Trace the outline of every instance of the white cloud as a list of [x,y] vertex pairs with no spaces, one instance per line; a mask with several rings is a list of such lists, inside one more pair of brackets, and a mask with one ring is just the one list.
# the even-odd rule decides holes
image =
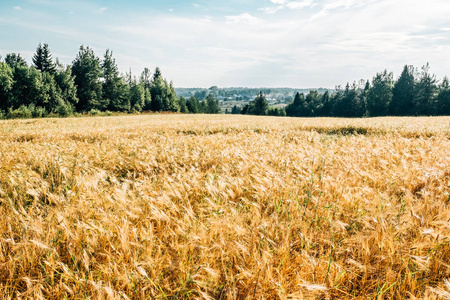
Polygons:
[[229,24],[241,24],[254,25],[259,24],[263,21],[262,20],[247,13],[243,13],[243,14],[232,16],[225,16],[226,22]]
[[102,7],[97,11],[101,13],[102,13],[106,11],[107,9],[108,11],[108,7]]
[[[136,75],[145,67],[153,68],[157,65],[161,68],[165,77],[174,81],[175,86],[244,86],[258,86],[331,87],[362,78],[370,80],[375,73],[384,69],[400,72],[403,64],[412,64],[419,67],[429,61],[433,72],[440,78],[449,74],[450,63],[447,59],[450,48],[450,7],[447,0],[433,0],[433,5],[423,1],[397,0],[271,0],[270,4],[261,10],[249,10],[245,13],[235,13],[213,10],[203,2],[200,10],[190,7],[196,14],[188,18],[175,5],[173,14],[166,10],[126,13],[111,9],[108,14],[121,13],[112,24],[106,16],[98,14],[94,21],[80,22],[80,26],[70,23],[40,23],[45,13],[33,16],[28,8],[22,12],[25,16],[18,18],[0,13],[0,25],[9,28],[20,28],[27,32],[39,31],[39,37],[47,35],[50,46],[66,44],[89,45],[95,47],[97,55],[101,56],[106,48],[112,49],[122,72],[132,69]],[[99,7],[91,3],[81,7],[59,7],[63,11],[73,10],[77,19],[82,20],[83,12],[98,12]],[[65,62],[69,64],[77,50],[76,46],[69,54]],[[267,12],[278,12],[268,16]],[[65,53],[60,48],[57,53]],[[205,15],[200,14],[205,8]]]
[[21,10],[23,9],[19,6],[12,7],[16,10]]
[[283,8],[294,9],[301,9],[309,7],[313,7],[316,5],[315,0],[298,0],[294,1],[284,0],[270,0],[272,4],[276,5],[275,6],[269,7],[265,7],[258,9],[267,13],[272,14],[279,11],[285,9]]

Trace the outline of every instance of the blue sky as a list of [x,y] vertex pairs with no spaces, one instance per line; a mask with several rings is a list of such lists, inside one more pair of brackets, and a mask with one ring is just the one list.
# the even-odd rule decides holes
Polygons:
[[153,69],[158,65],[166,77],[179,87],[239,86],[260,87],[332,88],[336,85],[361,79],[371,79],[376,73],[386,68],[398,76],[405,63],[420,67],[429,61],[432,71],[440,78],[450,74],[450,0],[415,1],[411,0],[235,0],[228,1],[206,0],[189,1],[169,0],[126,1],[1,0],[0,5],[0,55],[17,51],[30,62],[38,43],[48,43],[52,52],[62,63],[69,64],[75,57],[80,45],[92,46],[98,56],[102,57],[106,49],[111,49],[122,73],[130,69],[137,75],[146,67]]

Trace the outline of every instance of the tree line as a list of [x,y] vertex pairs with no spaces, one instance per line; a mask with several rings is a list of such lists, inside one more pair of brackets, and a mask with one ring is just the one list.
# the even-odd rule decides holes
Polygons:
[[[161,70],[157,67],[153,73],[146,67],[138,78],[130,73],[120,74],[111,50],[107,50],[102,58],[97,57],[90,47],[82,45],[71,65],[62,65],[58,60],[54,61],[48,44],[39,44],[34,54],[31,66],[17,53],[7,54],[4,59],[0,59],[0,118],[35,117],[43,117],[49,115],[69,116],[75,113],[123,112],[162,111],[189,113],[221,113],[219,102],[213,93],[186,98],[177,96],[172,82],[168,82],[161,74]],[[270,107],[262,90],[252,101],[242,107],[234,106],[230,113],[239,114],[307,117],[325,116],[344,117],[383,116],[450,115],[450,85],[447,76],[440,83],[430,71],[428,63],[419,71],[412,66],[405,66],[398,79],[394,80],[393,73],[386,70],[375,75],[372,80],[349,83],[344,88],[337,86],[334,92],[312,90],[306,94],[297,92],[292,101],[284,108]]]
[[445,76],[440,84],[435,75],[431,74],[429,64],[422,67],[420,72],[412,66],[406,65],[398,79],[394,80],[393,73],[386,70],[375,75],[371,82],[362,80],[352,84],[348,83],[344,88],[338,86],[333,93],[326,91],[322,93],[312,89],[308,94],[296,93],[292,102],[283,109],[269,108],[262,92],[251,102],[242,108],[234,107],[232,113],[305,117],[364,117],[387,116],[427,116],[450,115],[450,88],[449,79]]
[[186,99],[177,96],[172,83],[163,78],[161,70],[157,67],[153,73],[146,67],[138,78],[130,73],[121,76],[112,52],[107,49],[102,59],[96,56],[92,48],[82,45],[71,65],[65,66],[53,60],[48,44],[39,44],[32,58],[31,66],[17,53],[7,54],[4,59],[0,60],[0,118],[35,117],[43,117],[49,115],[69,116],[75,113],[88,113],[95,114],[102,111],[119,112],[166,111],[188,113],[220,113],[219,101],[211,96],[203,101],[195,99]]

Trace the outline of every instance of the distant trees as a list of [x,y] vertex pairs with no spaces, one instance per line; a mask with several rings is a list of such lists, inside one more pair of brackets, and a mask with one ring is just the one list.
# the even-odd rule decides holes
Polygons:
[[[243,101],[243,105],[226,108],[225,113],[279,116],[312,117],[328,116],[343,117],[381,116],[392,115],[450,115],[450,84],[447,76],[440,83],[430,71],[429,64],[424,65],[419,73],[413,66],[405,65],[398,79],[394,80],[392,72],[385,70],[375,75],[371,81],[365,80],[346,84],[345,88],[338,87],[333,91],[321,89],[302,93],[288,94],[286,89],[275,98],[270,98],[271,103],[277,102],[277,107],[270,107],[266,94],[274,91],[270,89],[249,89],[243,88],[223,89],[213,86],[208,89],[197,89],[193,95],[186,99],[177,95],[173,84],[164,78],[160,69],[156,67],[153,73],[146,67],[137,79],[131,72],[121,75],[111,50],[107,49],[102,58],[97,57],[90,47],[82,45],[71,65],[65,66],[53,60],[48,44],[38,44],[30,65],[17,53],[8,53],[0,63],[0,118],[9,117],[38,117],[50,114],[65,116],[78,112],[95,112],[107,110],[121,112],[161,111],[217,114],[222,112],[218,98],[224,101]],[[285,108],[279,107],[286,103]]]
[[436,111],[436,115],[450,115],[450,90],[449,79],[445,76],[442,83],[439,87],[439,92],[436,101],[437,110]]
[[388,72],[387,70],[382,71],[384,72],[377,73],[375,77],[372,80],[372,85],[368,92],[367,99],[367,108],[369,116],[384,116],[388,115],[388,110],[392,97],[392,91],[394,82],[392,72]]
[[[107,49],[101,62],[99,62],[101,73],[99,73],[93,70],[95,74],[99,75],[96,80],[98,81],[101,74],[102,78],[101,89],[102,97],[97,96],[98,101],[95,102],[101,103],[100,108],[106,108],[111,111],[129,111],[131,108],[131,94],[131,88],[119,74],[119,70],[114,58],[112,56],[113,52]],[[92,65],[97,71],[97,63],[92,60]],[[133,90],[133,96],[136,97],[136,92]],[[140,102],[136,99],[133,99],[133,101]],[[96,107],[91,107],[95,109]],[[91,60],[92,56],[90,56]]]
[[9,64],[4,62],[0,62],[0,110],[5,110],[11,106],[12,90],[14,84],[13,71]]
[[102,84],[100,80],[102,74],[102,70],[100,66],[100,59],[95,56],[94,52],[90,47],[86,47],[82,45],[79,50],[79,52],[73,62],[71,67],[72,73],[75,77],[75,83],[77,87],[77,96],[79,100],[76,107],[78,111],[88,111],[92,109],[106,109],[108,105],[107,101],[102,101]]
[[247,110],[247,114],[256,115],[267,115],[269,107],[268,103],[264,94],[260,91],[259,95],[252,101],[249,104],[249,106]]
[[[53,60],[48,44],[39,44],[32,59],[33,64],[29,67],[25,60],[18,54],[13,53],[7,54],[3,62],[0,62],[0,116],[31,116],[36,115],[28,112],[38,110],[40,116],[50,113],[66,116],[76,112],[102,111],[103,110],[129,112],[139,112],[144,110],[182,112],[189,112],[186,100],[177,96],[172,83],[163,78],[159,67],[152,75],[149,69],[145,68],[138,80],[129,73],[124,76],[120,75],[119,70],[111,50],[107,49],[102,59],[96,56],[94,52],[90,47],[82,45],[71,65],[63,66]],[[220,108],[216,98],[198,103],[197,108],[200,112],[211,113],[220,113]],[[17,113],[7,113],[16,109]]]
[[436,83],[438,83],[434,74],[430,74],[429,69],[430,69],[429,64],[424,65],[422,68],[419,79],[416,83],[414,96],[415,111],[417,115],[428,115],[435,114],[437,108],[436,103],[437,87]]

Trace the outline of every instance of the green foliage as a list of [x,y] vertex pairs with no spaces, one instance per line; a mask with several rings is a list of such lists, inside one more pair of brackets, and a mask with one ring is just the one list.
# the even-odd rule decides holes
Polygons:
[[241,113],[241,109],[236,105],[234,105],[232,109],[231,114],[239,114]]
[[439,87],[439,93],[437,97],[436,106],[437,115],[450,115],[450,88],[449,79],[446,77],[444,77],[443,81]]
[[48,72],[52,74],[56,73],[56,67],[53,61],[52,57],[48,44],[39,44],[34,55],[32,59],[34,67],[38,70],[42,72]]
[[304,117],[308,116],[311,114],[308,110],[308,106],[305,100],[304,94],[302,92],[301,94],[297,92],[295,95],[294,100],[293,102],[286,106],[285,110],[287,116]]
[[129,95],[129,100],[131,108],[131,111],[141,112],[143,109],[145,105],[145,89],[143,85],[139,83],[138,83],[134,80],[131,85]]
[[392,72],[387,73],[387,69],[382,72],[376,74],[372,81],[372,85],[368,93],[367,98],[367,108],[369,116],[384,116],[388,114],[388,109],[392,98],[393,80],[393,76]]
[[40,105],[45,102],[45,96],[43,92],[42,74],[33,67],[30,67],[22,65],[18,65],[14,70],[14,76],[13,78],[14,82],[12,90],[12,96],[8,100],[7,104],[8,108],[16,109],[22,105],[26,105],[27,106],[31,104]]
[[[68,116],[84,112],[94,115],[102,114],[105,109],[118,112],[165,111],[188,113],[203,113],[214,114],[221,113],[218,98],[224,97],[224,101],[249,101],[258,90],[241,88],[223,89],[213,86],[208,89],[191,89],[195,94],[188,99],[177,96],[173,83],[163,78],[161,71],[157,66],[153,74],[146,67],[137,80],[132,76],[131,71],[124,76],[119,74],[119,70],[112,52],[108,48],[101,61],[90,47],[81,46],[71,66],[62,66],[58,61],[54,64],[48,44],[39,44],[33,57],[33,65],[29,67],[20,54],[13,53],[7,54],[3,62],[0,62],[0,118],[17,118],[40,117],[51,115]],[[333,93],[325,89],[311,90],[305,94],[296,92],[292,100],[292,94],[277,95],[276,99],[282,103],[290,103],[284,108],[270,107],[264,93],[271,93],[272,89],[264,89],[251,101],[241,107],[234,105],[231,110],[227,108],[225,113],[280,116],[311,117],[325,116],[352,117],[396,115],[450,115],[450,90],[448,77],[439,86],[436,78],[429,70],[429,64],[425,64],[418,76],[412,66],[405,66],[397,81],[393,79],[393,74],[386,70],[374,76],[371,83],[365,80],[347,84],[344,88],[337,87]],[[236,93],[244,90],[246,94],[237,98]]]
[[9,54],[7,54],[5,58],[5,63],[7,63],[10,67],[14,69],[15,68],[18,66],[27,66],[27,64],[25,60],[19,55],[21,54],[11,53]]
[[414,70],[413,66],[405,65],[403,70],[400,76],[394,85],[392,92],[392,100],[389,106],[389,113],[392,115],[404,116],[414,114],[414,98],[415,90],[414,92],[415,85]]
[[427,63],[422,69],[419,80],[416,82],[415,87],[414,100],[416,108],[415,111],[417,115],[431,115],[436,113],[436,109],[437,105],[436,101],[437,89],[437,82],[436,78],[434,74],[430,74],[429,69],[429,64]]
[[260,91],[259,95],[252,101],[249,104],[249,106],[247,110],[247,114],[256,115],[267,115],[269,107],[268,103],[264,94]]
[[192,96],[186,101],[186,105],[189,113],[200,113],[204,111],[200,111],[200,105],[199,101],[196,97]]
[[[177,112],[180,108],[178,103],[178,99],[172,82],[168,83],[162,76],[160,69],[157,67],[154,72],[153,77],[150,83],[151,107],[151,111],[168,111]],[[141,77],[141,81],[145,82],[145,77],[143,78],[144,73]]]
[[184,97],[183,98],[182,96],[178,98],[178,104],[180,109],[178,110],[182,113],[188,113],[188,109],[186,105],[186,101]]
[[102,109],[106,108],[108,103],[102,100],[102,86],[100,79],[102,72],[99,58],[95,56],[94,51],[90,48],[82,45],[72,65],[72,73],[75,77],[75,84],[77,87],[77,95],[79,100],[76,105],[77,111],[88,111],[92,109]]
[[268,110],[268,115],[271,116],[286,116],[286,113],[284,109],[275,107],[270,107]]
[[206,107],[203,111],[208,114],[217,114],[221,113],[221,111],[218,100],[216,99],[215,98],[213,94],[209,94],[204,102],[206,102]]
[[359,117],[363,115],[365,111],[365,105],[363,96],[364,90],[356,82],[351,85],[347,83],[345,90],[338,90],[334,97],[334,107],[333,111],[335,116],[344,117]]
[[79,100],[77,96],[77,88],[75,84],[75,78],[72,74],[71,66],[64,67],[60,66],[56,73],[55,78],[56,83],[60,90],[61,97],[68,102],[73,106],[77,104]]
[[9,108],[7,114],[6,113],[6,118],[10,119],[21,118],[38,118],[45,117],[49,114],[48,113],[45,109],[45,108],[38,106],[37,107],[33,104],[27,106],[22,104],[19,108],[15,109]]
[[[131,98],[132,97],[141,97],[136,95],[136,91],[133,89],[133,95],[130,94],[132,85],[136,85],[135,80],[133,83],[131,78],[128,85],[123,78],[119,76],[118,66],[112,56],[113,52],[108,49],[105,54],[101,66],[103,79],[102,88],[102,97],[109,110],[114,111],[127,111],[134,110],[141,111],[143,104],[139,99]],[[134,101],[134,104],[130,103]]]
[[12,94],[12,90],[14,82],[13,75],[13,71],[10,66],[6,63],[0,62],[0,109],[4,110],[8,108],[9,104],[9,99],[11,98]]

